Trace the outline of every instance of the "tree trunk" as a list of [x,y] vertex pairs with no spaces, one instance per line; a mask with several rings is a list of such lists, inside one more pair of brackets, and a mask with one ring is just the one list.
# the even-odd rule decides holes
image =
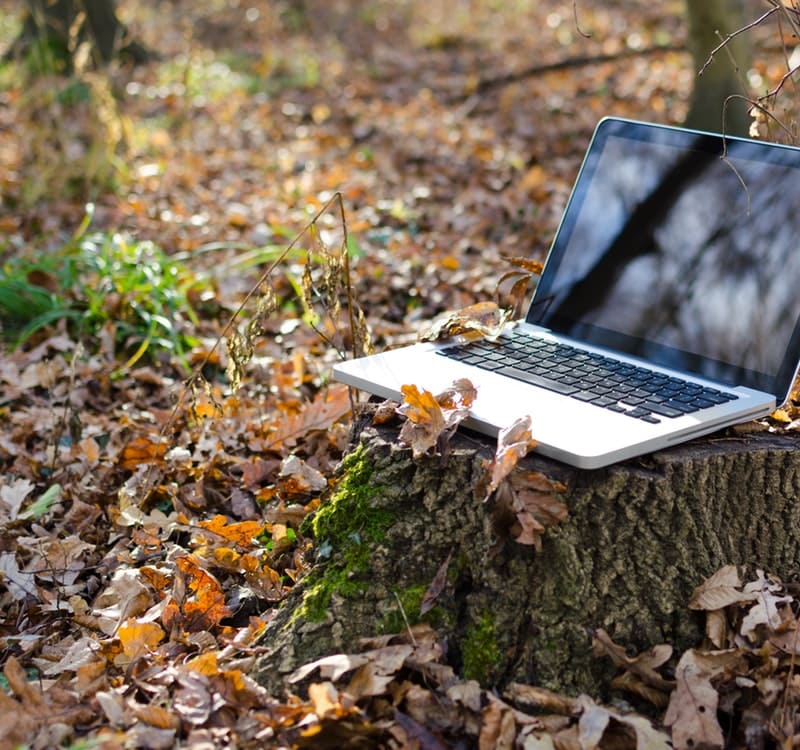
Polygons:
[[715,54],[712,62],[706,67],[710,55],[728,35],[740,29],[745,25],[743,0],[685,0],[688,23],[688,43],[694,71],[697,75],[685,126],[701,130],[747,136],[749,128],[749,104],[741,98],[747,94],[746,74],[750,64],[751,53],[748,35],[742,34],[733,38]]
[[26,4],[28,9],[20,35],[5,56],[8,60],[22,55],[35,43],[43,44],[55,64],[62,68],[54,72],[68,72],[72,66],[72,58],[80,42],[90,41],[96,62],[106,65],[118,56],[129,59],[133,62],[142,62],[151,54],[135,41],[123,42],[127,30],[117,18],[114,0],[27,0]]
[[[617,642],[638,651],[666,641],[681,649],[697,644],[703,635],[700,618],[686,607],[694,587],[725,564],[737,564],[789,577],[800,569],[800,441],[795,437],[763,433],[748,437],[724,434],[596,471],[579,470],[532,455],[522,463],[566,484],[567,519],[545,532],[540,552],[511,540],[491,504],[474,499],[474,489],[495,446],[483,437],[457,433],[446,455],[413,459],[410,450],[398,444],[396,430],[367,427],[343,464],[340,482],[314,519],[318,550],[324,558],[294,590],[268,628],[264,641],[272,649],[256,669],[260,680],[276,690],[290,671],[321,655],[356,649],[359,637],[403,631],[407,624],[427,620],[447,639],[450,662],[466,676],[497,687],[514,680],[571,693],[603,696],[611,675],[610,665],[591,657],[589,631],[602,628]],[[419,615],[426,590],[449,558],[445,586],[429,613]]]

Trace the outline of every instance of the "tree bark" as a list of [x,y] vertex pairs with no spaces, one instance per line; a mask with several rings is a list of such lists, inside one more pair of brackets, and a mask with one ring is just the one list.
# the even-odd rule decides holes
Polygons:
[[[106,65],[119,56],[137,63],[148,59],[152,54],[137,42],[130,40],[125,41],[126,29],[116,16],[115,0],[26,0],[27,10],[21,33],[4,57],[10,59],[20,56],[36,41],[44,42],[48,46],[50,54],[62,65],[65,73],[71,69],[72,57],[77,47],[76,42],[90,41],[96,62]],[[83,20],[78,17],[85,13]]]
[[[667,641],[681,650],[698,644],[702,637],[702,620],[686,606],[695,587],[726,563],[790,577],[800,571],[800,438],[765,433],[744,437],[726,433],[596,471],[577,470],[532,454],[522,463],[566,484],[567,520],[545,531],[541,551],[515,543],[504,531],[490,503],[475,500],[474,490],[494,449],[493,442],[470,433],[455,435],[447,454],[414,459],[396,440],[396,429],[366,427],[344,464],[339,486],[319,511],[324,523],[316,523],[318,549],[329,555],[295,588],[268,628],[263,642],[272,649],[255,670],[259,679],[275,690],[296,667],[322,655],[357,649],[358,638],[403,630],[409,622],[429,621],[447,641],[450,661],[463,675],[497,687],[514,680],[574,694],[585,692],[605,698],[613,669],[590,654],[590,631],[602,628],[618,643],[637,652]],[[449,559],[446,582],[434,608],[420,616],[420,604],[433,579]]]
[[707,131],[746,136],[749,129],[749,105],[742,97],[747,96],[746,74],[750,64],[751,52],[748,34],[740,34],[730,39],[724,48],[715,53],[713,60],[706,66],[710,55],[727,37],[745,26],[743,0],[686,0],[686,10],[688,23],[688,44],[694,70],[697,75],[685,123],[687,127]]

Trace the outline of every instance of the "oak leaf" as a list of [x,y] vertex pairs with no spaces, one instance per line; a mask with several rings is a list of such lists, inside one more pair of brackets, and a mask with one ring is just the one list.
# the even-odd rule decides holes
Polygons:
[[215,535],[239,547],[246,548],[253,546],[257,537],[265,530],[267,524],[255,521],[244,521],[231,523],[224,515],[218,515],[207,521],[200,521],[198,526],[211,532]]
[[459,379],[448,389],[436,396],[429,391],[420,389],[415,385],[402,385],[401,390],[404,397],[403,403],[398,407],[398,412],[405,416],[406,420],[401,429],[398,439],[411,446],[415,458],[424,455],[463,420],[468,416],[470,408],[478,392],[468,379]]

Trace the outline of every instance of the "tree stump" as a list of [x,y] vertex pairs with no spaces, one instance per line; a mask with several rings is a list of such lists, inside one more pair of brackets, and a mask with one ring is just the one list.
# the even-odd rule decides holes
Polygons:
[[[489,686],[519,681],[569,693],[606,697],[613,666],[591,655],[590,632],[604,628],[617,643],[637,652],[667,641],[680,650],[698,644],[703,634],[702,617],[687,606],[694,588],[727,563],[763,569],[786,579],[800,571],[800,437],[762,432],[743,436],[730,431],[600,470],[580,470],[531,454],[520,462],[566,484],[567,519],[544,533],[541,552],[505,537],[489,503],[474,499],[474,489],[496,447],[491,439],[459,430],[445,454],[412,458],[411,450],[397,442],[397,428],[366,426],[342,464],[340,481],[314,519],[320,563],[293,591],[269,627],[264,642],[272,649],[259,663],[256,676],[275,690],[290,671],[322,655],[357,650],[360,637],[401,631],[409,624],[428,620],[447,641],[449,661],[465,676]],[[421,602],[447,560],[447,573],[434,607],[421,616]]]

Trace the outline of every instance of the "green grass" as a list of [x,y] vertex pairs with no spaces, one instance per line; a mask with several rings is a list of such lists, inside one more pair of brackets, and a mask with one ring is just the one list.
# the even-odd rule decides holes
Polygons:
[[190,331],[198,322],[189,298],[190,290],[210,286],[184,264],[169,257],[161,248],[149,241],[137,241],[118,233],[90,233],[88,216],[74,238],[55,251],[38,249],[12,258],[0,267],[0,324],[3,338],[13,346],[22,345],[40,331],[64,320],[71,335],[91,344],[107,326],[113,326],[115,342],[120,353],[129,359],[124,366],[131,366],[143,356],[153,357],[160,351],[183,357],[196,342]]

